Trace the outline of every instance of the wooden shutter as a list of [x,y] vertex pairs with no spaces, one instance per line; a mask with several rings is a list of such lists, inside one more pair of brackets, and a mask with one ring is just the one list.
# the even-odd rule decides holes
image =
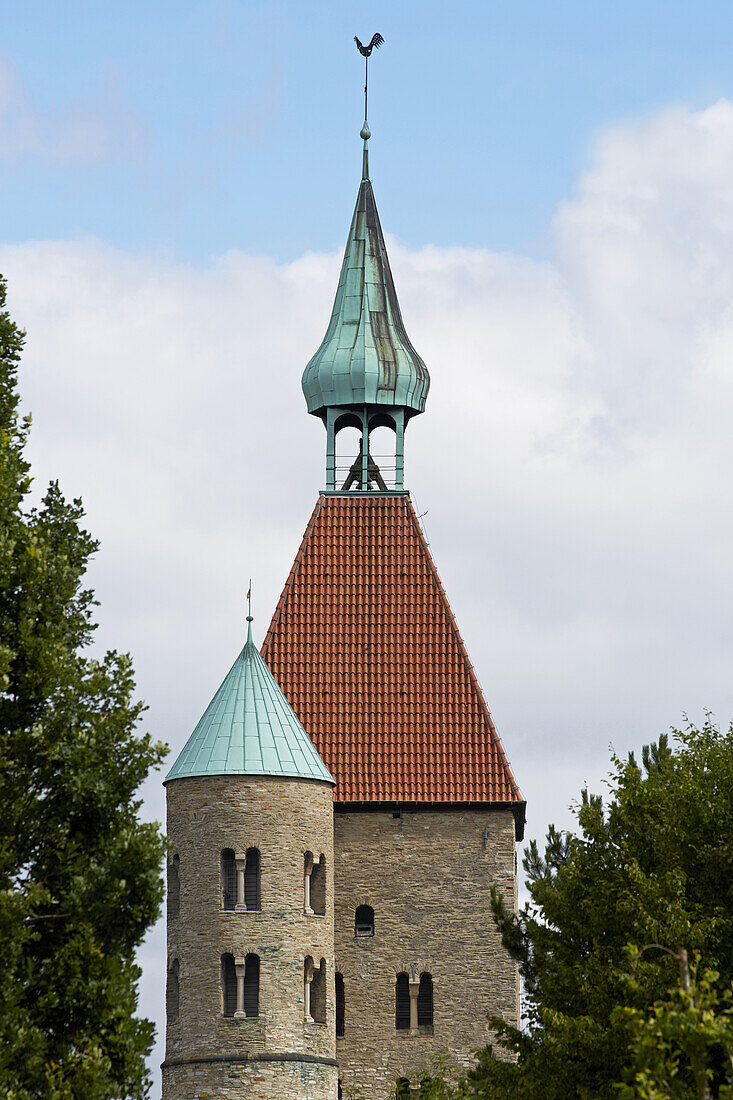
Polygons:
[[336,1037],[343,1037],[345,1033],[345,992],[343,975],[337,972],[335,977],[336,1015]]
[[423,973],[420,978],[417,1002],[418,1022],[418,1027],[433,1027],[433,983],[431,975],[427,973]]
[[244,1009],[246,1017],[257,1017],[259,1013],[259,991],[260,961],[258,956],[254,954],[247,954],[245,962],[244,995]]
[[407,973],[400,973],[397,978],[396,985],[396,1001],[395,1026],[397,1030],[408,1030],[410,1025],[410,1008],[409,981]]
[[221,959],[221,975],[223,1010],[223,1015],[227,1017],[233,1017],[236,1011],[237,1005],[237,983],[234,959],[231,954],[224,954]]
[[234,910],[237,902],[236,887],[236,869],[234,852],[230,849],[224,849],[221,854],[221,871],[222,905],[225,910]]

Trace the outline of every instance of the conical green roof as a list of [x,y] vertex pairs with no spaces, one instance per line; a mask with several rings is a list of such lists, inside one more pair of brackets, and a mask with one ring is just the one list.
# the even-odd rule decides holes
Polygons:
[[412,345],[404,327],[369,174],[365,141],[363,176],[350,229],[332,314],[326,334],[318,350],[304,369],[302,385],[309,412],[320,416],[328,406],[378,405],[404,408],[408,418],[424,410],[430,379],[425,364]]
[[261,655],[253,643],[250,630],[246,643],[167,776],[165,782],[186,777],[214,775],[245,775],[280,776],[334,782],[325,765]]

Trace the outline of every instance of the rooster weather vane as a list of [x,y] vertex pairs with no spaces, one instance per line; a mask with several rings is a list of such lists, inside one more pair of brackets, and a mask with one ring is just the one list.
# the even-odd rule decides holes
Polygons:
[[375,33],[367,46],[363,45],[357,36],[353,37],[359,51],[365,59],[365,86],[364,90],[365,98],[364,127],[361,136],[367,139],[370,135],[367,121],[368,117],[368,60],[372,53],[373,49],[378,48],[383,44],[384,40],[380,33]]

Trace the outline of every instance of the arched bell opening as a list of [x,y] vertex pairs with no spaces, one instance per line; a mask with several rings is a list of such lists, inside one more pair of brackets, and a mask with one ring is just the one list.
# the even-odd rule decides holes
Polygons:
[[334,466],[335,488],[345,487],[353,467],[358,464],[361,452],[363,433],[363,423],[362,418],[355,414],[349,413],[339,417],[334,424],[334,449],[335,453]]
[[377,487],[382,491],[396,489],[397,477],[397,430],[394,417],[384,414],[378,414],[369,418],[369,448],[370,466]]

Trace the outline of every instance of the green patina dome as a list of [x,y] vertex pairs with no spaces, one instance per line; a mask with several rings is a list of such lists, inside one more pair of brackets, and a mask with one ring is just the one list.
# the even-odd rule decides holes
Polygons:
[[404,408],[406,419],[424,410],[430,380],[426,366],[411,344],[403,323],[368,171],[365,148],[363,176],[348,239],[329,327],[320,347],[304,369],[302,385],[309,413],[323,417],[326,408],[341,406],[387,406]]
[[167,776],[165,782],[186,777],[222,775],[241,775],[278,776],[334,782],[324,763],[252,640],[250,631],[246,643]]

